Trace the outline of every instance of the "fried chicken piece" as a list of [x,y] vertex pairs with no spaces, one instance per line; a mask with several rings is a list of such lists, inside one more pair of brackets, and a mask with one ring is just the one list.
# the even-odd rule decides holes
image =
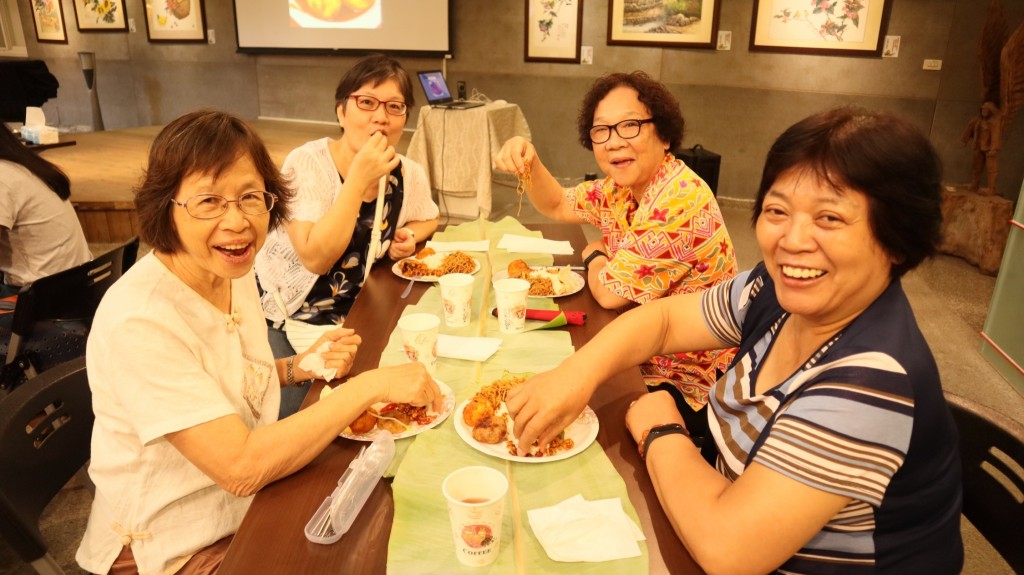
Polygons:
[[481,443],[490,444],[498,444],[506,437],[507,431],[507,426],[504,418],[492,416],[486,417],[473,427],[472,434],[473,438]]
[[476,395],[473,399],[468,402],[463,411],[463,421],[467,426],[474,427],[480,423],[484,419],[494,415],[494,408],[489,401],[484,398]]
[[428,247],[424,247],[417,253],[415,257],[422,260],[436,253],[434,249]]
[[349,427],[352,433],[357,434],[364,434],[372,430],[376,424],[377,419],[370,410],[365,411],[352,422]]
[[510,278],[529,279],[529,275],[532,270],[525,261],[520,258],[509,263],[507,271]]

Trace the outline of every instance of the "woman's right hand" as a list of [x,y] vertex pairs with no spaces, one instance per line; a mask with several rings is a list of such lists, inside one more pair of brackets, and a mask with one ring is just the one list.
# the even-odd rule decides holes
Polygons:
[[349,169],[348,180],[360,184],[360,192],[373,185],[381,178],[388,174],[400,164],[400,159],[394,147],[390,146],[386,137],[382,133],[378,132],[373,134],[354,156]]
[[505,142],[501,149],[494,158],[495,167],[499,170],[510,173],[519,174],[524,173],[537,156],[536,149],[533,144],[524,138],[517,136]]
[[363,380],[368,385],[374,386],[374,391],[379,397],[379,401],[401,403],[409,403],[415,406],[431,405],[434,411],[440,411],[443,396],[438,385],[431,377],[420,362],[411,362],[394,366],[384,367],[365,372],[354,378],[353,382]]

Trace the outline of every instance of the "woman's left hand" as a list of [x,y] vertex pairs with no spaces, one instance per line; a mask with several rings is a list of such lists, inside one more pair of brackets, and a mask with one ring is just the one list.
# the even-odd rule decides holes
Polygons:
[[415,234],[410,228],[403,227],[397,229],[391,242],[388,252],[389,257],[393,260],[400,260],[411,256],[415,253],[417,240]]
[[625,418],[626,425],[636,442],[639,443],[643,433],[653,427],[661,424],[679,423],[685,427],[685,423],[677,407],[674,399],[668,391],[661,390],[651,393],[646,393],[631,404]]
[[324,367],[328,369],[337,369],[337,377],[345,376],[351,371],[358,348],[361,343],[361,337],[355,334],[354,329],[341,327],[326,333],[304,352],[297,355],[294,363],[295,377],[297,381],[320,378],[317,374],[308,372],[299,368],[302,361],[308,354],[314,353],[326,342],[330,343],[329,349],[320,355],[324,361]]

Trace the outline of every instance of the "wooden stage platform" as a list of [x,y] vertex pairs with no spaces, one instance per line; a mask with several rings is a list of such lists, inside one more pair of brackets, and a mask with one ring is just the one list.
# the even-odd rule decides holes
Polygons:
[[[87,240],[91,243],[119,243],[137,234],[137,220],[134,213],[132,188],[139,182],[147,161],[150,145],[162,127],[157,125],[119,130],[81,133],[68,136],[76,141],[76,145],[43,150],[40,155],[62,168],[71,180],[71,199],[83,227]],[[280,166],[288,152],[306,142],[324,137],[339,137],[340,129],[337,125],[306,122],[295,122],[276,120],[256,120],[249,122],[264,140],[274,161]]]

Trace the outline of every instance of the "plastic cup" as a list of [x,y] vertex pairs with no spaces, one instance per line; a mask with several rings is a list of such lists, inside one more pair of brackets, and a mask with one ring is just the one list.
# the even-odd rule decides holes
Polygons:
[[513,278],[499,279],[493,283],[495,293],[498,316],[499,330],[505,333],[518,333],[525,330],[525,324],[527,304],[527,297],[530,284],[527,280]]
[[472,275],[461,273],[453,273],[441,276],[438,281],[443,305],[445,322],[448,327],[463,327],[470,323],[471,315],[474,280]]
[[403,316],[398,322],[398,326],[401,332],[404,350],[410,362],[420,362],[425,366],[429,374],[434,375],[436,370],[437,356],[437,341],[440,322],[440,318],[432,314],[420,313],[414,313]]
[[480,466],[459,468],[448,475],[442,485],[442,491],[447,501],[457,559],[463,564],[470,566],[485,566],[490,564],[498,557],[503,517],[504,498],[508,488],[508,481],[504,474],[492,468]]

